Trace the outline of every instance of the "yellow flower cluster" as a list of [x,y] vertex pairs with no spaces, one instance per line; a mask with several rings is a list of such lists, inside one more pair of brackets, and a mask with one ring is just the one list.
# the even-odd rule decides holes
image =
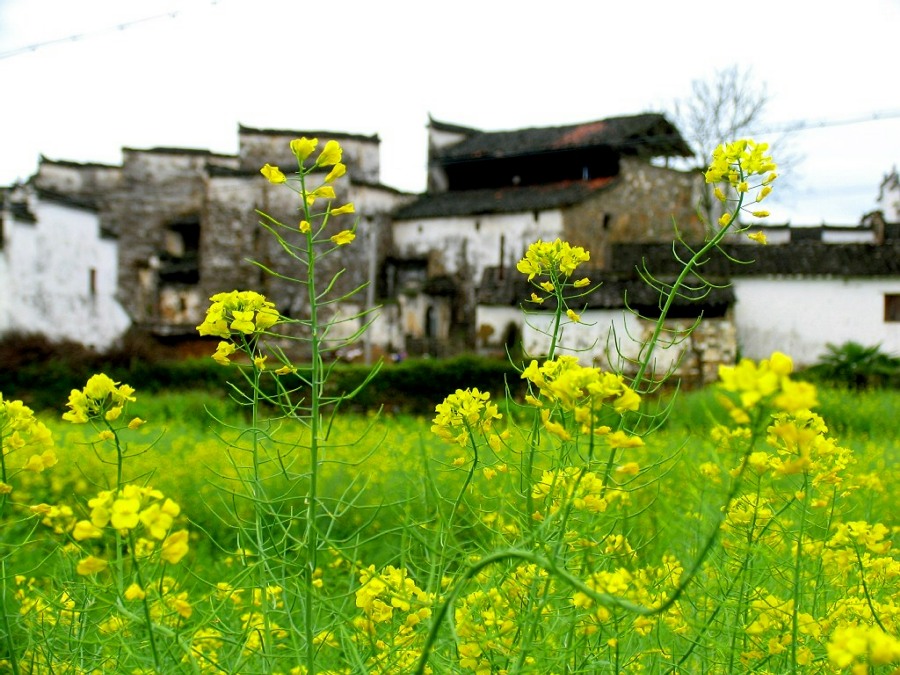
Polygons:
[[768,143],[757,143],[749,139],[743,139],[721,145],[714,150],[712,162],[705,174],[706,183],[716,183],[725,182],[729,184],[739,192],[746,192],[748,188],[746,184],[747,179],[754,175],[765,176],[763,184],[767,185],[775,180],[777,167],[770,155],[765,154],[768,149]]
[[586,471],[577,467],[564,467],[566,468],[550,471],[545,469],[541,479],[532,487],[532,496],[539,501],[549,498],[549,513],[553,514],[570,504],[576,510],[591,513],[604,513],[614,502],[628,503],[629,497],[628,492],[612,487],[604,485],[603,477],[591,471]]
[[868,666],[897,666],[900,662],[900,639],[883,631],[875,626],[859,625],[846,625],[835,628],[827,645],[828,659],[832,666],[841,669],[851,668],[853,675],[863,675],[870,672]]
[[90,420],[102,418],[109,422],[116,420],[120,417],[126,403],[135,401],[134,390],[131,386],[113,381],[109,376],[101,373],[91,376],[83,390],[72,390],[67,405],[70,410],[62,415],[62,418],[76,424],[86,423]]
[[355,594],[356,606],[362,610],[366,620],[364,627],[367,633],[371,633],[373,624],[389,622],[393,619],[395,610],[406,615],[400,633],[408,633],[423,620],[431,615],[431,605],[434,600],[433,596],[417,586],[414,580],[409,577],[406,570],[389,565],[377,573],[374,564],[360,571],[359,578],[360,585]]
[[[325,199],[330,203],[325,214],[335,216],[355,213],[355,208],[351,202],[332,209],[330,202],[336,198],[332,183],[346,174],[346,165],[342,163],[342,148],[337,141],[329,140],[313,163],[305,167],[306,162],[318,147],[319,139],[302,137],[291,141],[290,147],[297,160],[301,186],[299,190],[307,208],[313,206],[318,199]],[[267,163],[259,170],[270,183],[277,184],[286,183],[289,178],[277,167]],[[316,188],[308,191],[305,186],[305,179],[312,171],[332,167],[323,180],[323,184]],[[343,246],[352,242],[356,235],[352,230],[343,230],[329,238],[337,246]],[[310,234],[312,227],[307,219],[300,222],[299,229],[301,233]]]
[[471,433],[478,431],[486,435],[490,432],[494,420],[501,419],[497,406],[490,402],[490,392],[482,392],[475,388],[468,388],[464,390],[458,389],[454,393],[447,396],[444,401],[435,407],[436,414],[430,431],[444,440],[464,446],[469,442]]
[[363,613],[352,621],[357,631],[355,639],[371,649],[367,664],[369,672],[411,672],[421,656],[421,647],[435,600],[434,595],[423,590],[408,575],[406,569],[387,566],[377,572],[374,564],[360,570],[359,577],[360,585],[355,594],[356,605]]
[[726,399],[722,399],[723,404],[729,409],[731,417],[739,424],[749,424],[750,418],[748,411],[759,405],[768,404],[781,411],[790,412],[811,408],[818,405],[816,390],[813,384],[791,381],[790,376],[794,366],[790,357],[780,352],[774,352],[769,359],[761,360],[758,364],[749,359],[743,359],[735,366],[719,365],[720,388],[724,391],[737,394],[740,402],[736,405]]
[[242,335],[250,335],[264,331],[276,324],[280,317],[275,305],[259,293],[252,291],[236,291],[218,293],[210,298],[212,303],[207,310],[205,320],[197,328],[200,335],[209,335],[230,339],[233,334]]
[[812,487],[839,486],[844,482],[843,472],[854,460],[850,450],[837,445],[837,441],[825,435],[828,430],[822,418],[807,409],[802,409],[792,413],[779,413],[774,416],[773,423],[768,428],[766,441],[768,445],[776,450],[777,456],[767,458],[767,466],[780,475],[788,475],[808,471],[812,477]]
[[[745,628],[745,632],[748,637],[748,644],[741,656],[744,660],[763,659],[785,653],[790,648],[793,641],[792,630],[795,610],[793,599],[783,600],[763,589],[757,589],[755,596],[750,602],[749,622]],[[796,648],[797,665],[808,666],[813,662],[815,655],[813,651],[806,643],[810,637],[816,639],[820,637],[822,628],[819,622],[811,614],[804,612],[797,612],[798,644]]]
[[[160,557],[169,564],[177,564],[187,554],[189,534],[186,528],[172,533],[175,520],[180,513],[180,506],[170,499],[164,497],[163,493],[150,487],[133,485],[125,485],[120,491],[101,491],[98,496],[89,500],[90,518],[76,522],[70,534],[75,541],[103,538],[109,527],[125,536],[138,529],[149,535],[150,539],[140,538],[135,543],[136,553],[147,555],[155,549],[155,540],[160,542]],[[106,568],[108,562],[92,555],[78,563],[78,574],[92,574]]]
[[[454,613],[459,667],[464,671],[483,675],[504,672],[491,665],[512,661],[524,646],[520,640],[521,630],[529,621],[540,620],[540,614],[550,610],[530,601],[533,591],[539,583],[549,595],[554,589],[546,571],[532,564],[516,566],[499,585],[482,576],[483,587],[463,597],[455,606]],[[526,657],[527,672],[534,672],[535,662],[534,657]],[[556,640],[552,632],[542,638],[550,645]]]
[[[551,284],[561,277],[570,277],[579,265],[590,260],[590,253],[580,246],[573,246],[557,238],[553,243],[539,240],[531,244],[523,259],[518,262],[517,267],[518,271],[528,276],[528,282],[536,276],[550,276]],[[587,285],[586,280],[579,280],[579,287]],[[552,286],[544,290],[552,291]]]
[[[668,592],[678,585],[683,569],[678,560],[670,556],[664,556],[659,566],[648,566],[631,570],[621,567],[609,570],[599,570],[592,573],[585,579],[585,584],[596,593],[627,599],[647,607],[659,606],[666,600]],[[578,633],[585,636],[594,636],[605,629],[615,635],[624,629],[620,619],[613,621],[613,611],[602,604],[597,604],[590,594],[577,590],[570,598],[571,605],[582,612],[588,612],[579,620]],[[631,619],[630,628],[640,636],[647,636],[659,620],[659,616],[649,617],[640,615]],[[683,630],[685,624],[677,602],[662,615],[662,620],[676,631]],[[607,643],[612,649],[616,647],[617,638],[613,637]]]
[[[602,413],[610,408],[617,414],[638,410],[640,403],[640,396],[626,384],[622,375],[602,371],[598,368],[581,366],[575,356],[563,355],[554,360],[548,360],[540,365],[533,359],[520,376],[537,388],[541,397],[559,406],[561,410],[572,413],[581,433],[603,435],[611,447],[636,447],[644,444],[642,440],[619,431],[612,433],[609,426],[601,424]],[[567,441],[571,436],[561,423],[552,421],[550,411],[546,408],[541,411],[545,429]],[[530,395],[525,399],[534,406],[543,407],[544,403],[540,398]]]
[[0,392],[0,452],[2,452],[3,481],[0,481],[0,495],[9,494],[13,489],[11,485],[4,481],[10,478],[15,467],[10,465],[7,456],[15,452],[27,453],[27,457],[18,468],[26,471],[40,472],[55,465],[57,461],[52,434],[44,424],[35,418],[33,411],[20,400],[4,400]]
[[[764,218],[770,216],[767,210],[753,210],[757,207],[744,205],[744,195],[752,189],[760,188],[754,203],[762,202],[772,191],[771,183],[777,178],[777,168],[771,156],[766,154],[769,145],[765,143],[757,143],[752,140],[745,139],[719,146],[713,153],[713,160],[705,174],[706,182],[723,184],[740,198],[732,200],[740,203],[740,209],[749,213],[755,218]],[[719,219],[719,225],[723,227],[730,226],[737,213],[726,211]],[[729,197],[724,189],[718,185],[714,189],[714,196],[721,202],[729,201]],[[764,232],[747,233],[748,238],[762,244],[767,244]],[[753,176],[761,177],[751,185],[750,180]],[[744,232],[748,228],[744,227],[737,231]]]
[[891,532],[882,522],[872,525],[865,521],[852,521],[850,522],[837,524],[834,534],[828,542],[829,548],[846,547],[859,547],[863,550],[876,554],[886,554],[891,548],[891,541],[887,538]]

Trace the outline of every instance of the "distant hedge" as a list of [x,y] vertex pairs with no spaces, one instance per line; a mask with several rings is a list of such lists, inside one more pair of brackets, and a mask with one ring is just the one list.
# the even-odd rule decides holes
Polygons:
[[[434,406],[458,388],[476,387],[481,390],[490,392],[494,398],[504,395],[507,384],[513,393],[520,393],[523,389],[520,375],[507,360],[466,355],[448,359],[413,359],[394,364],[386,364],[368,386],[355,396],[350,405],[355,408],[370,409],[382,406],[392,410],[424,413],[433,412]],[[334,368],[329,384],[334,393],[350,392],[364,380],[368,371],[367,367],[348,364],[340,364]]]
[[[50,341],[43,337],[31,335],[10,335],[0,341],[0,391],[6,399],[20,399],[37,410],[50,409],[63,410],[71,389],[81,389],[92,374],[102,371],[117,381],[127,382],[139,392],[198,389],[225,392],[229,381],[237,384],[240,380],[236,368],[219,366],[210,358],[173,359],[170,352],[159,350],[143,342],[130,343],[110,352],[98,353],[72,342]],[[349,404],[351,408],[367,410],[381,407],[400,412],[429,413],[448,394],[459,388],[476,387],[497,397],[503,395],[506,381],[517,394],[522,389],[519,374],[507,361],[466,355],[450,359],[411,359],[398,363],[386,363],[375,378]],[[339,363],[334,365],[328,384],[328,394],[349,393],[365,380],[369,366]]]

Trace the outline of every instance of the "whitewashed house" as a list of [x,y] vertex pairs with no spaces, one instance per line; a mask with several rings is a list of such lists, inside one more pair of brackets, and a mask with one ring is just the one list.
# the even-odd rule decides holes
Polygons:
[[686,237],[702,237],[703,229],[694,208],[699,192],[700,174],[673,170],[659,165],[668,159],[692,154],[678,131],[662,114],[640,114],[565,126],[488,132],[431,120],[429,126],[429,171],[427,192],[393,213],[394,252],[385,267],[387,296],[397,298],[407,349],[412,353],[446,354],[479,348],[499,349],[516,341],[521,334],[521,317],[513,306],[482,308],[478,294],[505,280],[532,241],[562,239],[590,250],[594,261],[602,261],[606,247],[616,241],[664,242],[671,239],[674,216]]
[[130,320],[117,299],[118,248],[116,239],[101,228],[97,207],[92,203],[24,186],[19,186],[5,191],[0,222],[0,324],[0,334],[11,332],[38,333],[53,339],[69,339],[100,350],[112,346],[130,326]]
[[[670,329],[683,329],[702,312],[703,322],[691,339],[658,354],[657,370],[661,372],[683,357],[683,373],[709,381],[715,378],[715,364],[739,357],[766,359],[777,349],[791,356],[798,367],[813,365],[828,352],[828,346],[853,341],[867,346],[878,345],[886,354],[900,355],[900,234],[896,225],[886,227],[881,243],[832,243],[810,240],[805,232],[799,241],[771,245],[735,244],[725,247],[729,257],[749,264],[734,264],[724,256],[712,257],[702,273],[721,287],[694,303],[679,299],[672,309]],[[600,291],[586,298],[581,325],[566,326],[565,342],[586,360],[607,362],[607,349],[618,349],[627,359],[636,354],[632,337],[646,339],[652,322],[637,320],[624,306],[623,297],[629,297],[629,306],[652,319],[657,296],[632,273],[643,261],[653,274],[671,280],[680,269],[669,245],[614,245],[608,269],[594,278],[605,283]],[[525,347],[540,355],[547,343],[540,330],[549,323],[545,312],[523,326]],[[512,306],[512,297],[496,299],[495,304]],[[521,299],[526,289],[519,287],[516,293]],[[609,342],[611,334],[617,337],[615,344]]]
[[[592,252],[586,275],[604,285],[576,306],[583,323],[564,327],[564,348],[590,362],[628,368],[658,313],[658,297],[638,280],[635,269],[645,258],[652,273],[671,280],[678,271],[671,249],[673,218],[688,241],[702,238],[705,229],[695,212],[701,176],[664,167],[665,159],[691,153],[676,129],[660,114],[644,114],[557,127],[488,132],[430,120],[428,192],[406,195],[380,183],[378,136],[239,127],[239,154],[225,155],[185,148],[124,149],[122,166],[42,160],[29,184],[0,190],[0,332],[25,331],[74,340],[101,349],[111,346],[130,326],[173,344],[190,347],[210,294],[234,288],[254,288],[268,294],[287,315],[303,315],[305,296],[294,286],[261,273],[248,258],[276,267],[292,262],[260,231],[256,207],[290,222],[296,207],[292,193],[269,184],[257,171],[265,161],[290,166],[289,140],[304,134],[341,141],[349,171],[338,183],[341,198],[355,202],[359,237],[326,274],[345,266],[347,289],[372,281],[364,295],[338,309],[341,317],[378,304],[382,309],[366,340],[368,349],[440,356],[469,351],[500,354],[520,344],[527,354],[545,354],[548,313],[537,306],[527,320],[521,307],[532,291],[514,267],[532,241],[559,237]],[[777,349],[791,354],[800,366],[814,363],[830,345],[854,341],[900,355],[900,178],[894,170],[881,184],[878,210],[865,216],[859,226],[764,227],[770,246],[732,244],[736,257],[757,259],[751,266],[713,262],[705,274],[726,286],[693,303],[680,298],[673,308],[663,344],[702,315],[704,322],[690,339],[657,354],[656,370],[661,373],[680,362],[682,372],[708,382],[719,365],[743,356],[762,359]],[[645,317],[640,320],[626,310],[626,303]]]

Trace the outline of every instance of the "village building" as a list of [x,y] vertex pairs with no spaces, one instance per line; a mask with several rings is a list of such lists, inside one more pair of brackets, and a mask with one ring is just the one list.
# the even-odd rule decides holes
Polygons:
[[394,257],[385,264],[390,285],[400,304],[409,353],[445,354],[474,349],[503,349],[521,336],[522,318],[516,306],[486,308],[479,290],[493,288],[515,270],[516,264],[532,241],[561,239],[590,251],[593,267],[603,267],[608,249],[615,242],[664,242],[674,238],[673,217],[687,239],[702,239],[704,228],[695,211],[702,179],[696,172],[677,171],[664,166],[668,160],[692,154],[676,128],[661,114],[641,114],[567,126],[496,132],[487,132],[431,120],[429,126],[428,191],[393,214]]
[[[289,278],[305,274],[300,263],[286,253],[285,248],[260,225],[266,214],[287,227],[277,229],[293,245],[299,242],[298,196],[292,191],[264,180],[259,170],[264,164],[282,165],[287,173],[297,163],[288,145],[300,132],[239,127],[239,154],[235,156],[181,148],[123,149],[122,167],[102,167],[43,159],[31,183],[37,189],[95,201],[101,227],[118,241],[118,255],[113,268],[118,290],[115,296],[128,315],[132,328],[188,350],[197,337],[196,326],[201,323],[211,295],[223,291],[251,289],[267,295],[285,316],[302,316],[308,298],[305,288],[265,272],[272,269]],[[341,203],[354,202],[356,214],[333,218],[332,227],[352,228],[358,217],[357,237],[363,245],[347,247],[321,263],[318,274],[324,283],[342,268],[346,268],[333,290],[339,294],[367,284],[390,245],[390,212],[407,196],[379,183],[379,138],[330,132],[305,132],[308,136],[341,142],[348,172],[333,185]],[[353,303],[333,307],[334,312],[352,313],[365,309],[365,294]],[[384,322],[380,340],[391,343],[390,322]]]
[[38,333],[54,340],[69,339],[102,351],[111,347],[129,327],[130,319],[117,299],[118,246],[114,235],[102,227],[97,200],[78,195],[78,190],[67,193],[36,189],[32,184],[3,190],[0,214],[0,335],[11,333]]
[[[599,286],[578,301],[582,322],[564,327],[563,349],[587,362],[629,371],[659,312],[659,296],[639,275],[640,268],[668,282],[680,271],[671,244],[676,234],[689,243],[703,240],[706,226],[696,212],[703,176],[669,168],[670,161],[691,153],[675,127],[660,114],[644,114],[558,127],[491,132],[430,120],[427,191],[414,196],[381,184],[378,136],[238,127],[239,150],[236,156],[182,148],[124,149],[121,166],[42,159],[29,183],[4,189],[0,215],[0,332],[37,332],[105,350],[132,329],[188,352],[209,349],[195,334],[213,293],[251,288],[267,295],[287,317],[305,317],[307,292],[287,278],[303,275],[302,265],[262,226],[263,221],[291,240],[299,219],[296,193],[264,180],[258,169],[267,162],[291,171],[290,140],[304,135],[340,141],[349,172],[334,184],[339,203],[354,202],[355,210],[336,230],[356,226],[357,241],[325,260],[318,270],[324,282],[343,269],[334,290],[339,294],[366,285],[366,291],[327,309],[338,320],[368,308],[378,308],[364,345],[342,356],[375,352],[440,356],[465,352],[545,354],[550,311],[527,302],[532,290],[515,267],[532,241],[562,239],[591,251],[584,273]],[[695,298],[681,297],[673,305],[660,350],[653,365],[658,376],[672,369],[703,383],[715,379],[718,365],[740,357],[765,358],[775,349],[791,354],[799,366],[812,364],[832,345],[851,340],[900,354],[900,182],[895,171],[884,178],[877,209],[854,226],[753,226],[767,234],[769,246],[731,241],[729,255],[756,263],[745,266],[714,257],[703,274],[717,286]],[[330,336],[337,341],[359,328],[360,321],[346,321]]]

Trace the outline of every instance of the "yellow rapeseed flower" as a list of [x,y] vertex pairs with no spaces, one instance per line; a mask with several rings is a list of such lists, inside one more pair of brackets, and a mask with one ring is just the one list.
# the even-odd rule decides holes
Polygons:
[[333,216],[346,214],[355,213],[355,208],[353,203],[346,203],[346,204],[331,210],[329,214]]
[[517,271],[527,275],[529,281],[540,275],[545,275],[554,278],[560,275],[569,277],[579,265],[590,260],[590,254],[581,247],[572,245],[557,238],[554,242],[546,242],[539,240],[530,245],[523,259],[517,263]]
[[[62,418],[73,423],[86,423],[89,419],[93,419],[101,416],[114,419],[118,417],[125,402],[135,402],[134,389],[128,385],[115,382],[105,374],[101,373],[91,376],[83,390],[71,390],[67,406],[71,409],[63,414]],[[107,417],[108,413],[116,408],[120,409]]]
[[348,230],[344,230],[334,235],[330,238],[333,243],[339,246],[349,245],[355,238],[356,236],[353,232]]
[[[280,317],[275,305],[260,294],[253,291],[235,291],[216,294],[210,298],[212,303],[207,310],[205,320],[197,328],[199,334],[217,336],[227,339],[231,337],[234,330],[244,335],[264,331],[277,323]],[[223,363],[233,351],[220,346],[216,360]]]
[[104,570],[108,567],[108,562],[92,555],[91,555],[77,563],[76,572],[80,575],[85,576],[95,574]]
[[329,185],[324,185],[306,193],[306,201],[307,205],[312,206],[316,200],[321,198],[329,200],[335,199],[336,195],[333,187]]
[[314,138],[310,139],[305,137],[299,139],[295,139],[290,142],[290,148],[292,152],[296,157],[299,163],[303,163],[315,150],[318,144],[318,139]]
[[181,561],[188,552],[189,548],[188,544],[189,534],[187,530],[180,530],[169,535],[163,542],[161,548],[161,555],[163,559],[171,564],[176,564]]
[[124,595],[125,599],[132,601],[135,600],[142,600],[146,597],[146,593],[140,585],[136,583],[133,583],[125,590]]
[[271,165],[267,163],[260,170],[263,176],[272,184],[278,184],[286,182],[286,177],[282,171],[276,166]]
[[330,139],[326,144],[318,158],[316,159],[315,166],[320,167],[325,167],[334,165],[340,162],[342,158],[342,147],[335,141]]
[[346,174],[346,165],[342,163],[338,162],[334,166],[331,170],[326,176],[324,180],[325,183],[330,183]]
[[435,407],[436,414],[431,429],[437,436],[449,442],[464,445],[468,442],[471,432],[480,431],[486,434],[490,431],[493,421],[501,418],[496,405],[490,402],[490,392],[482,392],[475,388],[463,390],[459,389],[445,398],[443,402]]

